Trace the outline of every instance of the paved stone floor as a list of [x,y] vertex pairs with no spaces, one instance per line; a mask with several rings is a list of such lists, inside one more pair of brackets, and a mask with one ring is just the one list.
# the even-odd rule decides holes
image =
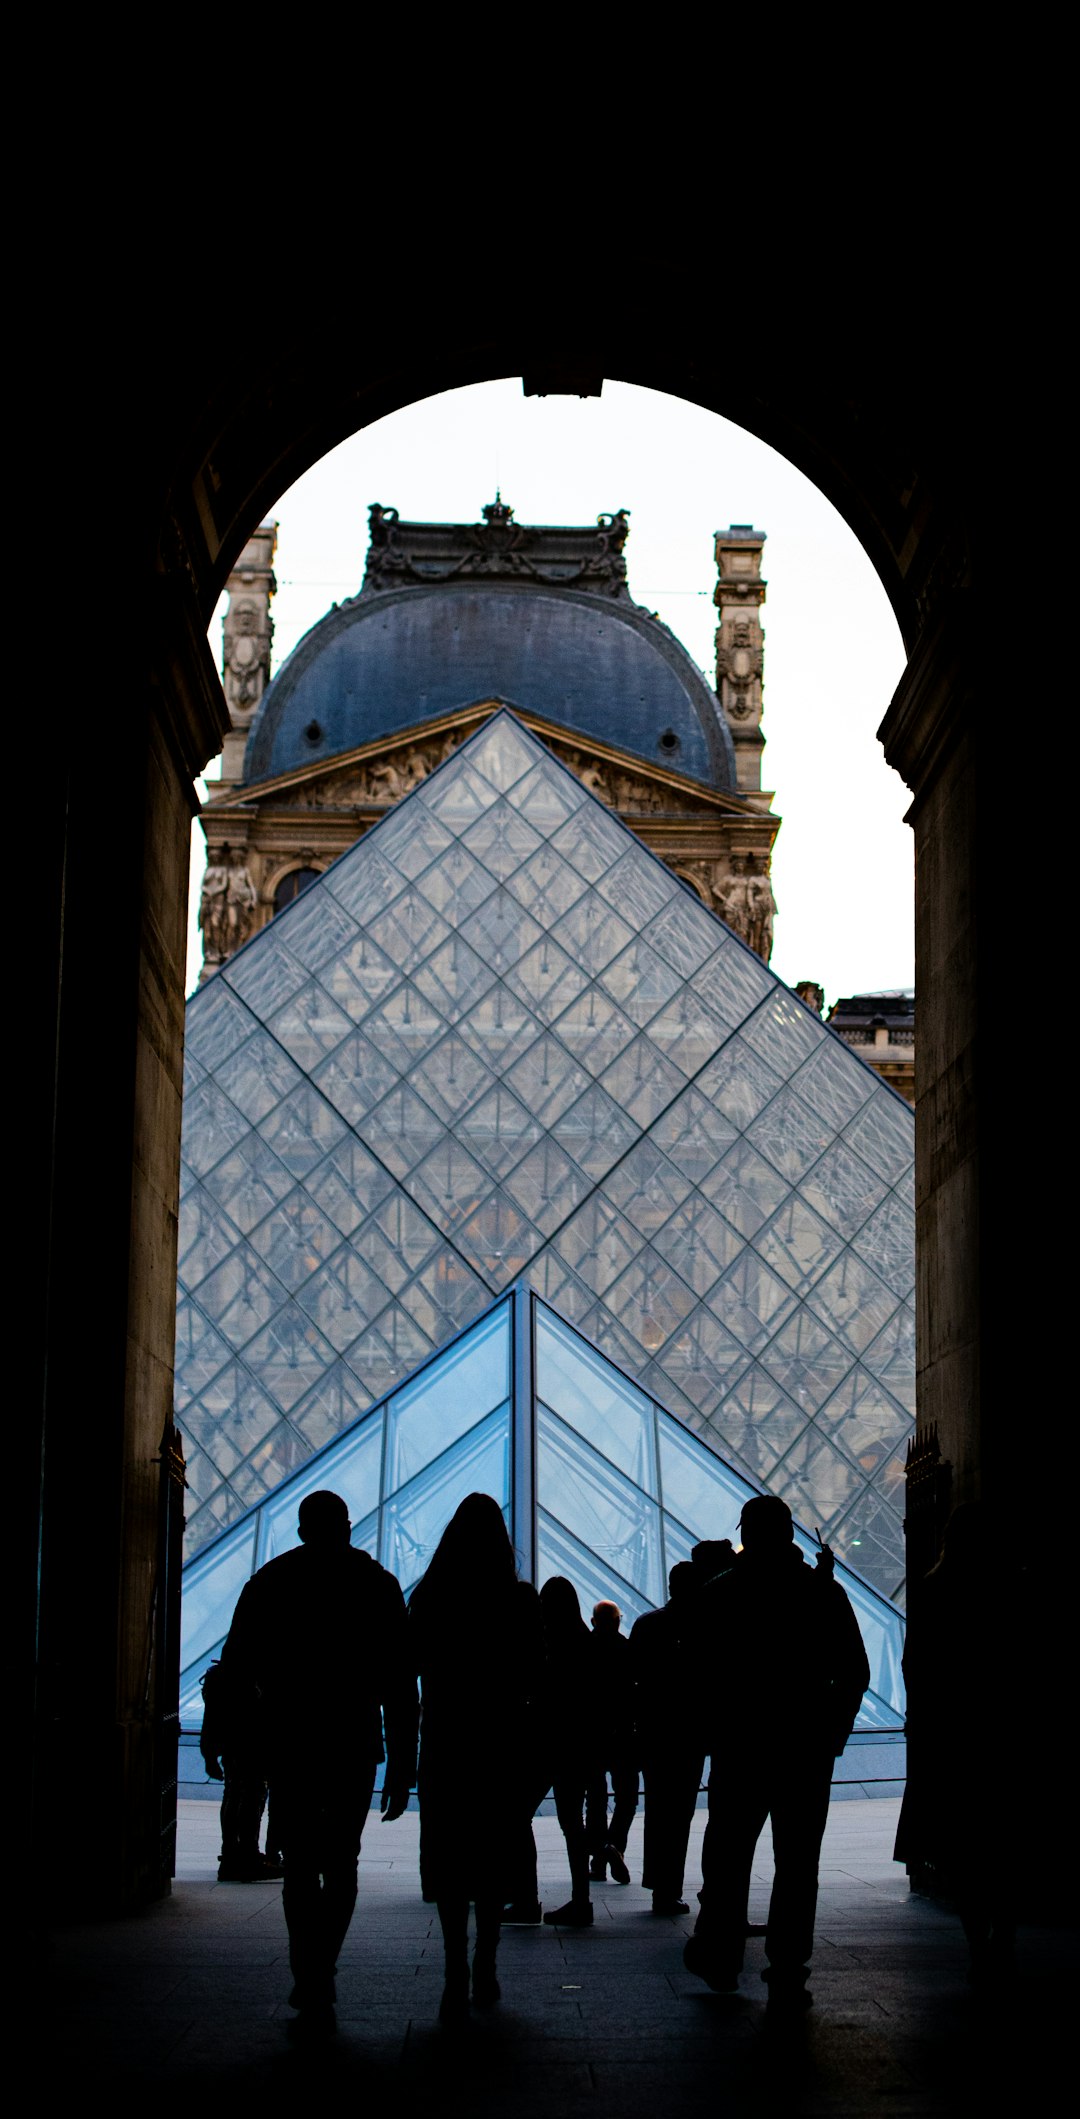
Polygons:
[[[833,1803],[824,1845],[811,2010],[793,2026],[766,2013],[762,1942],[751,1940],[739,1998],[716,1997],[683,1969],[680,1952],[693,1920],[655,1920],[641,1886],[595,1888],[596,1922],[591,1931],[507,1930],[500,1948],[501,2005],[449,2033],[437,2023],[442,1962],[436,1918],[418,1897],[416,1814],[388,1826],[372,1814],[361,1859],[361,1898],[339,1967],[338,2037],[315,2051],[289,2037],[287,1946],[279,1885],[227,1886],[216,1883],[217,1809],[211,1802],[183,1803],[174,1895],[139,1916],[106,1924],[62,1926],[54,1935],[41,2044],[40,2088],[92,2096],[105,2087],[146,2092],[167,2111],[210,2089],[242,2094],[263,2110],[331,2096],[365,2097],[393,2111],[569,2119],[576,2115],[814,2115],[978,2113],[1012,2103],[1039,2116],[1072,2106],[1058,2070],[1071,2045],[1075,1962],[1062,1929],[1023,1929],[1013,1982],[990,2003],[972,1994],[959,1922],[940,1907],[911,1893],[891,1854],[898,1802],[862,1799]],[[556,1821],[537,1819],[541,1894],[550,1906],[565,1898],[568,1876]],[[764,1917],[772,1861],[766,1832],[757,1853],[750,1917]],[[697,1887],[703,1813],[692,1835],[688,1890]],[[640,1872],[640,1815],[627,1852],[633,1874]]]

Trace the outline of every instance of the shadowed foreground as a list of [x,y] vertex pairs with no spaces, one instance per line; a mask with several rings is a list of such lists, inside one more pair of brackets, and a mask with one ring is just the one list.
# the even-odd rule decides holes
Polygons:
[[[216,1804],[183,1802],[174,1896],[129,1921],[63,1928],[56,1937],[41,2043],[41,2085],[89,2090],[105,2084],[195,2092],[212,2084],[250,2093],[272,2110],[287,2099],[360,2094],[403,2110],[552,2119],[574,2114],[818,2114],[966,2112],[1014,2093],[1033,2109],[1053,2109],[1066,2090],[1058,2069],[1078,1967],[1065,1929],[1021,1928],[1014,1979],[992,2000],[973,1995],[959,1921],[910,1890],[891,1854],[899,1803],[861,1799],[832,1803],[824,1842],[810,2012],[793,2025],[767,2016],[761,1939],[750,1940],[739,1999],[717,1997],[683,1969],[681,1950],[694,1918],[654,1919],[641,1887],[593,1886],[597,1922],[590,1931],[505,1930],[498,1960],[503,2003],[450,2032],[436,2021],[444,1971],[437,1917],[418,1897],[416,1809],[391,1826],[372,1814],[361,1855],[359,1904],[339,1963],[337,2039],[323,2048],[298,2047],[288,2033],[289,1970],[280,1885],[219,1885],[215,1880],[219,1840]],[[536,1819],[541,1897],[552,1906],[566,1896],[565,1848],[554,1817]],[[756,1860],[749,1916],[763,1920],[772,1872],[767,1832]],[[686,1884],[694,1904],[705,1815],[698,1811],[692,1832]],[[632,1876],[641,1874],[640,1810],[626,1850]]]

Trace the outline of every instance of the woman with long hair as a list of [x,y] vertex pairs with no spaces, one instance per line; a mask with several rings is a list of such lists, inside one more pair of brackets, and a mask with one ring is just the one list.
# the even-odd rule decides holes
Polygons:
[[585,1795],[601,1754],[597,1740],[590,1635],[581,1614],[577,1591],[566,1577],[552,1577],[540,1591],[546,1653],[543,1729],[545,1752],[552,1771],[556,1812],[566,1845],[571,1879],[571,1897],[565,1904],[543,1915],[546,1924],[581,1928],[592,1924],[589,1845],[584,1815]]
[[463,2017],[469,2002],[468,1926],[470,1901],[474,1906],[476,1927],[472,1975],[472,2001],[484,2007],[500,1999],[496,1960],[509,1857],[520,1835],[522,1803],[532,1745],[531,1711],[541,1660],[539,1608],[535,1589],[517,1579],[515,1558],[500,1506],[491,1496],[473,1493],[459,1505],[408,1605],[414,1662],[421,1682],[421,1729],[418,1779],[421,1883],[425,1901],[436,1903],[444,1942],[446,1979],[439,2013],[445,2022]]

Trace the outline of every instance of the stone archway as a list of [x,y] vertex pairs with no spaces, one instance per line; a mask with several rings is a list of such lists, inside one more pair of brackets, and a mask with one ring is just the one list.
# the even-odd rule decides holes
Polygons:
[[[994,1489],[1005,1422],[979,1403],[979,1379],[989,1359],[1004,1406],[1012,1347],[1002,1307],[987,1299],[988,1275],[1014,1211],[1016,1177],[1008,1138],[990,1123],[1005,1073],[986,1036],[1006,890],[1001,870],[982,859],[986,786],[998,760],[986,708],[990,557],[996,523],[978,420],[962,394],[962,371],[978,352],[975,321],[956,314],[948,352],[867,341],[852,313],[836,310],[811,357],[729,356],[705,319],[682,313],[677,334],[587,288],[584,249],[574,271],[540,273],[527,308],[489,332],[477,328],[479,285],[451,289],[432,334],[430,300],[403,296],[390,264],[367,254],[366,315],[393,305],[393,337],[362,329],[333,295],[317,292],[263,340],[220,352],[199,303],[166,302],[139,326],[157,390],[146,403],[111,406],[115,446],[138,471],[113,508],[108,563],[136,586],[146,647],[141,687],[125,716],[115,803],[128,820],[127,851],[105,878],[112,912],[106,953],[94,904],[102,887],[96,729],[75,713],[57,770],[42,960],[60,968],[47,993],[53,1065],[43,1086],[42,1137],[50,1142],[51,1172],[42,1237],[43,1424],[27,1462],[43,1464],[41,1521],[25,1539],[27,1625],[39,1624],[47,1700],[40,1754],[45,1817],[70,1747],[92,1758],[87,1796],[107,1818],[87,1887],[98,1902],[133,1903],[160,1886],[153,1751],[159,1441],[170,1404],[187,852],[192,777],[221,744],[224,699],[204,636],[215,597],[245,539],[286,484],[345,435],[403,403],[458,385],[517,373],[536,391],[586,393],[606,374],[686,397],[748,427],[800,466],[845,515],[877,567],[900,623],[911,661],[881,729],[887,757],[911,785],[918,857],[920,1357],[921,1418],[936,1420],[962,1494]],[[84,1617],[78,1654],[68,1625],[74,1596]],[[89,1487],[101,1496],[106,1516],[86,1518]],[[105,953],[110,1006],[100,1007]]]

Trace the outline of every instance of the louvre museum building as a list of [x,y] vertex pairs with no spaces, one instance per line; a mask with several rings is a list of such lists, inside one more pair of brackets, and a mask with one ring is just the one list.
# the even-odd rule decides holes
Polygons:
[[273,527],[252,536],[231,579],[223,674],[233,724],[205,807],[204,978],[187,1011],[175,1403],[188,1476],[181,1717],[197,1719],[200,1683],[248,1574],[295,1539],[298,1499],[318,1486],[347,1496],[355,1537],[411,1587],[461,1497],[482,1488],[502,1503],[525,1574],[567,1574],[587,1601],[612,1596],[628,1621],[665,1600],[667,1571],[702,1537],[735,1536],[743,1499],[765,1490],[790,1503],[805,1551],[828,1541],[859,1615],[874,1672],[863,1726],[895,1729],[902,1719],[903,1483],[914,1410],[913,1114],[899,1096],[771,971],[773,798],[761,789],[763,535],[743,525],[716,536],[717,688],[668,630],[630,599],[622,511],[587,527],[528,528],[497,498],[476,525],[411,524],[376,506],[362,591],[318,623],[269,682]]

